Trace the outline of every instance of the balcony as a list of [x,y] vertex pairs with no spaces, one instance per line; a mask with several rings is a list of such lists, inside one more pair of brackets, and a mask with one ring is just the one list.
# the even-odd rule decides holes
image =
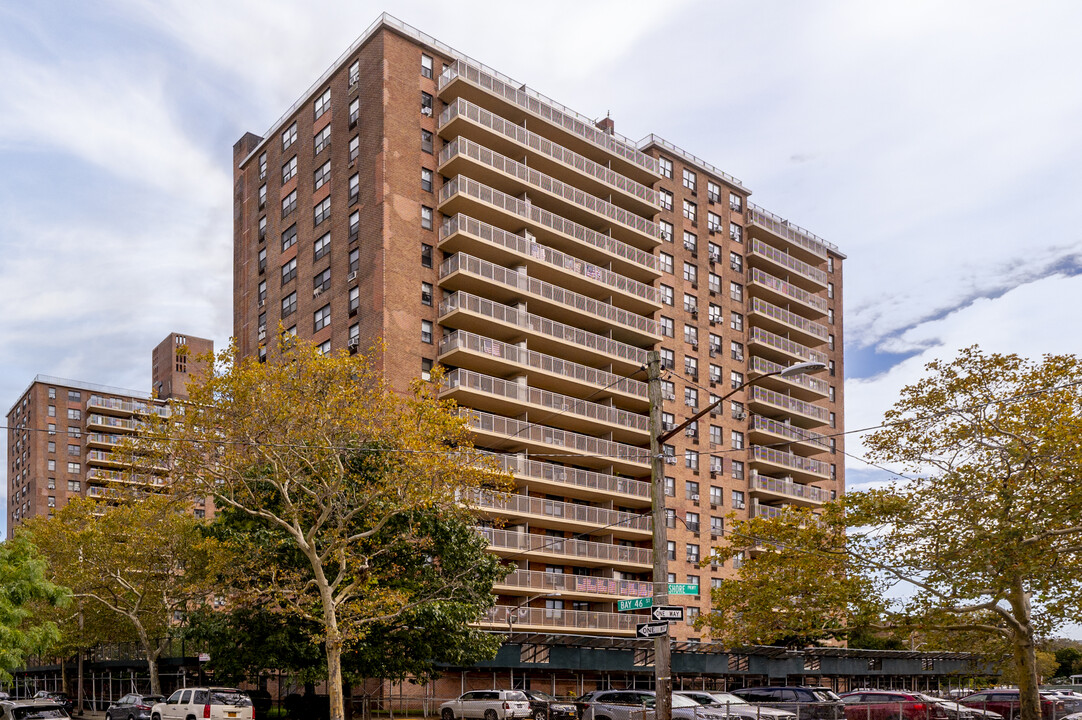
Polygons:
[[87,415],[87,430],[117,430],[133,432],[141,428],[143,424],[132,419],[128,419],[98,414],[99,413],[92,413]]
[[749,461],[757,466],[759,473],[781,473],[799,482],[810,482],[830,479],[830,469],[829,464],[824,462],[774,448],[759,446],[752,446]]
[[141,401],[135,401],[90,394],[86,406],[87,411],[93,410],[112,415],[131,415],[136,414],[145,415],[153,412],[161,417],[169,417],[169,406],[155,405]]
[[660,340],[656,321],[542,281],[493,263],[461,253],[448,257],[440,267],[440,286],[445,289],[475,293],[505,304],[515,304],[525,301],[531,308],[552,319],[569,321],[573,325],[595,333],[610,332],[619,341],[651,346]]
[[784,504],[779,506],[761,505],[757,499],[752,498],[751,502],[749,515],[753,518],[758,517],[769,519],[783,517],[790,506]]
[[614,167],[623,174],[645,183],[653,183],[659,177],[657,160],[639,151],[633,141],[614,132],[606,132],[597,127],[592,120],[535,91],[489,68],[457,59],[439,76],[439,95],[446,103],[458,96],[476,103],[486,105],[495,103],[495,108],[500,115],[524,126],[529,118],[542,122],[530,122],[531,127],[564,146],[588,156],[602,164]]
[[749,405],[753,411],[762,413],[768,416],[786,415],[793,424],[805,428],[823,425],[828,422],[828,412],[825,408],[805,402],[783,394],[757,386],[752,386],[749,396]]
[[576,532],[599,532],[629,539],[648,539],[652,537],[650,514],[636,514],[518,494],[475,492],[465,495],[467,504],[487,513],[512,522],[529,522],[531,526],[560,529]]
[[[113,468],[126,468],[131,467],[132,463],[130,457],[112,452],[101,450],[88,450],[86,454],[86,460],[88,464],[98,465],[102,465]],[[164,471],[168,469],[165,465],[154,465],[142,463],[136,465],[142,469],[151,469]]]
[[528,312],[464,292],[455,292],[445,297],[439,307],[440,323],[447,327],[464,329],[514,342],[520,341],[525,333],[532,339],[532,344],[551,354],[588,365],[611,365],[612,373],[630,375],[640,370],[645,362],[646,350],[568,325],[537,316]]
[[614,440],[633,443],[645,443],[649,441],[647,416],[536,388],[465,369],[454,369],[445,376],[441,396],[455,399],[460,405],[504,415],[517,416],[525,412],[538,412],[555,423],[572,431],[593,434],[610,434]]
[[753,348],[756,355],[764,356],[771,360],[780,361],[787,365],[796,362],[814,361],[826,365],[828,360],[826,354],[808,347],[804,345],[758,327],[752,327],[748,336],[748,344]]
[[758,415],[753,415],[749,428],[749,440],[766,444],[773,444],[780,441],[794,444],[792,449],[802,451],[807,454],[813,454],[827,451],[829,446],[825,438],[820,434],[789,424]]
[[[783,378],[776,375],[765,379],[761,382],[762,386],[774,389],[778,389],[802,400],[815,400],[827,397],[829,393],[829,383],[807,374],[787,378]],[[754,378],[776,372],[780,372],[788,366],[773,362],[761,357],[755,356],[750,359],[748,367],[749,377]]]
[[749,489],[751,493],[765,496],[768,500],[777,500],[786,501],[794,505],[809,507],[817,507],[831,500],[831,493],[824,489],[812,486],[763,476],[753,472],[749,482]]
[[95,432],[87,434],[87,447],[100,448],[113,448],[120,443],[122,439],[131,436],[125,435],[99,433]]
[[513,621],[510,626],[516,631],[523,632],[551,631],[555,630],[583,634],[616,634],[633,636],[636,632],[636,623],[645,620],[645,616],[632,613],[621,613],[556,609],[529,607],[496,606],[487,610],[479,625],[505,631],[509,628],[509,619],[513,615]]
[[85,475],[87,483],[102,484],[123,484],[145,486],[164,487],[167,483],[167,478],[157,475],[142,474],[97,468],[89,468]]
[[771,242],[796,255],[802,255],[807,262],[815,263],[828,258],[828,250],[838,251],[837,247],[811,232],[754,204],[749,202],[745,217],[746,225],[750,231],[755,229],[764,231]]
[[637,247],[649,250],[661,243],[660,227],[651,220],[631,212],[543,173],[463,137],[458,137],[445,145],[438,156],[438,170],[445,178],[462,174],[501,188],[513,188],[511,194],[518,195],[529,194],[533,202],[571,220],[612,235]]
[[786,275],[790,282],[812,292],[827,289],[827,273],[784,252],[767,244],[758,238],[752,238],[747,258],[750,265]]
[[562,597],[585,600],[600,601],[614,601],[625,598],[653,597],[653,584],[649,582],[636,581],[561,573],[521,570],[511,571],[504,579],[496,581],[494,591],[504,595],[528,595],[559,592]]
[[547,245],[600,266],[606,266],[618,273],[650,284],[661,276],[655,255],[639,249],[471,179],[458,176],[443,184],[439,196],[439,210],[445,217],[463,212],[494,224],[520,227],[525,223],[535,235]]
[[748,290],[753,296],[764,295],[776,303],[787,304],[791,302],[799,303],[803,308],[810,311],[813,316],[822,317],[828,315],[828,304],[827,299],[813,294],[757,268],[750,268]]
[[517,556],[528,553],[530,560],[559,564],[587,565],[597,567],[609,567],[638,572],[652,569],[652,552],[649,548],[632,547],[620,545],[489,528],[479,527],[478,531],[488,540],[491,549],[497,554]]
[[829,332],[826,326],[810,320],[755,296],[751,301],[749,309],[749,318],[753,324],[778,333],[787,335],[793,339],[809,345],[818,345],[828,341]]
[[440,248],[447,253],[465,252],[481,256],[506,266],[525,265],[530,275],[591,297],[610,298],[613,305],[638,314],[650,315],[661,308],[655,288],[559,251],[523,236],[509,232],[465,215],[460,214],[445,219],[441,227]]
[[651,503],[651,487],[649,482],[529,459],[524,456],[500,453],[484,453],[494,459],[501,468],[514,474],[517,485],[527,491],[536,490],[596,501],[616,502],[626,506],[649,507]]
[[474,136],[482,143],[505,155],[512,157],[528,157],[530,166],[555,176],[567,178],[569,173],[574,173],[574,183],[583,185],[592,194],[611,197],[613,202],[640,215],[653,216],[658,210],[656,191],[648,187],[543,137],[463,99],[457,99],[448,105],[440,115],[438,126],[441,136],[448,140],[460,135]]
[[647,449],[577,433],[475,410],[463,409],[462,413],[467,419],[468,425],[478,437],[477,444],[482,447],[494,445],[510,452],[526,451],[538,457],[557,457],[596,469],[612,468],[618,472],[641,476],[649,472],[649,453]]

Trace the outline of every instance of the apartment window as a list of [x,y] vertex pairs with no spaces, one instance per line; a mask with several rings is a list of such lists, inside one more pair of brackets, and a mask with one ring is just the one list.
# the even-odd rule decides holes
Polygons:
[[50,387],[47,394],[49,399],[55,399],[56,397],[56,389],[51,387]]
[[432,379],[432,374],[433,362],[431,359],[423,358],[421,362],[421,371],[420,376],[422,380],[429,381]]
[[697,296],[689,293],[684,293],[683,298],[683,305],[685,312],[692,313],[697,313]]
[[329,217],[331,202],[331,200],[329,196],[315,206],[314,211],[314,224],[316,227]]
[[676,513],[674,509],[665,509],[665,513],[666,527],[671,528],[676,528]]
[[431,117],[433,114],[433,97],[431,94],[421,91],[421,114]]
[[281,300],[282,315],[281,313],[283,319],[294,313],[297,308],[297,293],[294,291]]
[[284,184],[297,175],[297,157],[294,156],[282,166],[282,183]]
[[659,189],[658,192],[658,197],[659,203],[664,210],[671,211],[673,210],[673,194],[667,190]]
[[433,78],[434,74],[433,67],[433,58],[425,54],[421,54],[421,76],[427,78]]
[[[710,364],[709,369],[709,373],[710,381],[715,383],[721,381],[722,373],[722,368],[719,366],[714,364]],[[712,345],[711,348],[713,350],[715,346]]]
[[742,331],[744,326],[744,318],[742,314],[731,310],[730,317],[730,327],[735,331]]
[[260,249],[257,256],[257,261],[258,271],[261,275],[265,271],[267,262],[267,251],[265,247]]
[[314,246],[314,256],[313,261],[317,261],[328,254],[330,252],[331,236],[329,231],[315,241]]
[[832,429],[836,427],[836,416],[835,412],[829,412],[829,425]]
[[348,85],[351,87],[359,82],[360,66],[359,61],[356,61],[350,65],[348,77]]
[[331,90],[328,88],[324,93],[315,100],[314,105],[314,119],[318,119],[330,109],[331,94]]
[[349,218],[349,241],[352,242],[358,239],[359,235],[359,211],[354,211]]
[[730,203],[730,207],[731,211],[736,212],[742,212],[742,199],[740,196],[730,193],[729,199]]
[[661,238],[668,242],[674,242],[674,226],[667,221],[661,220],[659,223]]
[[693,378],[697,378],[698,372],[697,358],[690,356],[685,356],[684,361],[684,366],[685,374]]
[[742,302],[743,298],[743,287],[740,283],[730,282],[730,299],[736,302]]
[[331,319],[331,313],[330,306],[328,303],[314,313],[314,332],[317,332],[330,325]]
[[355,323],[349,327],[348,334],[348,346],[351,348],[356,348],[359,344],[359,324]]
[[739,254],[734,252],[730,252],[730,266],[732,270],[739,273],[743,273],[743,257]]
[[697,283],[697,267],[691,263],[685,262],[683,264],[683,277],[685,281],[692,283]]
[[72,426],[67,428],[67,433],[69,437],[80,438],[81,436],[81,431],[78,427]]
[[421,148],[423,152],[430,154],[434,153],[434,139],[433,132],[425,129],[421,129]]
[[731,447],[734,449],[744,449],[744,433],[739,431],[733,430],[731,433]]
[[828,281],[828,288],[827,295],[829,299],[834,299],[834,283]]
[[663,444],[662,451],[666,464],[672,465],[676,464],[675,446],[668,444]]
[[667,541],[667,549],[668,559],[672,560],[676,560],[676,545],[675,541]]
[[685,168],[682,172],[682,185],[693,193],[696,191],[696,176],[694,172]]
[[745,493],[742,491],[733,490],[731,495],[732,499],[732,507],[735,509],[743,509],[746,507],[745,500]]
[[433,283],[421,282],[422,288],[421,296],[422,304],[426,306],[433,306]]
[[50,417],[56,417],[56,407],[53,405],[49,405],[47,411],[47,416]]
[[831,351],[835,349],[835,338],[834,334],[828,334],[828,347]]
[[[685,449],[685,467],[697,471],[699,466],[699,455],[697,451],[690,449]],[[698,494],[696,491],[695,498],[697,499]]]
[[661,335],[665,337],[674,337],[674,323],[673,319],[662,316],[659,319],[659,327]]
[[76,475],[81,473],[81,464],[78,462],[67,462],[67,470],[69,474],[76,474]]
[[675,414],[667,412],[662,412],[662,426],[663,430],[672,430],[675,426]]
[[669,179],[673,179],[673,164],[670,159],[663,157],[659,157],[659,169],[661,176]]
[[827,268],[829,273],[834,273],[834,259],[832,256],[828,256],[827,261]]
[[426,320],[422,320],[422,327],[421,338],[423,343],[433,344],[433,322]]
[[[259,314],[257,322],[258,322],[258,331],[261,335],[265,333],[266,329],[266,312],[264,311]],[[258,339],[262,340],[262,337]]]
[[658,256],[659,260],[659,269],[672,275],[674,267],[674,260],[673,256],[663,252],[660,252]]
[[698,544],[688,543],[686,547],[687,554],[686,555],[688,563],[698,563],[700,556],[700,549]]
[[53,459],[49,459],[47,462],[47,469],[50,471],[55,471],[56,465],[56,461]]
[[833,325],[835,321],[834,308],[828,308],[828,323]]
[[281,133],[282,149],[283,151],[289,148],[297,139],[297,123],[294,122],[285,130]]
[[330,177],[331,163],[328,161],[317,169],[314,173],[314,189],[318,190],[320,188],[327,182],[329,181]]
[[830,402],[835,402],[836,398],[836,393],[835,386],[828,386],[828,398]]
[[48,444],[48,452],[51,453],[55,453],[56,449],[56,445],[55,441],[49,441]]
[[734,479],[743,480],[745,476],[744,471],[744,462],[733,460],[731,463],[731,475]]
[[258,305],[262,306],[265,302],[267,294],[267,284],[266,280],[259,281],[258,290]]
[[349,254],[348,258],[349,262],[349,272],[354,273],[358,271],[359,267],[359,249],[353,249]]
[[708,285],[710,293],[721,293],[722,284],[721,277],[714,273],[709,273],[708,280]]
[[49,495],[51,496],[47,496],[47,503],[48,507],[53,508],[57,507],[56,506],[56,501],[55,496]]
[[697,219],[697,209],[696,204],[687,200],[683,200],[683,216],[694,224]]
[[[830,480],[837,480],[837,464],[831,464],[830,469]],[[832,490],[831,493],[831,498],[832,500],[836,498],[836,491]]]
[[294,257],[281,266],[281,271],[282,285],[284,285],[291,281],[296,277],[297,271],[297,259]]
[[718,184],[712,181],[708,180],[708,198],[710,202],[719,202],[721,189]]
[[433,268],[433,259],[432,246],[424,243],[421,243],[421,263],[423,267],[429,268]]
[[831,360],[828,360],[828,368],[829,376],[834,377],[836,373],[835,361]]
[[433,208],[425,206],[421,206],[421,229],[432,230],[434,226],[434,212]]
[[267,220],[266,216],[262,216],[259,220],[258,229],[258,241],[262,242],[266,239],[267,225]]
[[708,211],[708,230],[712,232],[720,232],[722,229],[722,222],[721,217],[713,212]]
[[743,361],[744,357],[744,348],[743,344],[736,341],[730,341],[731,351],[731,359],[739,361]]
[[67,455],[73,457],[79,457],[81,453],[81,448],[79,445],[69,444],[67,446]]
[[265,184],[260,186],[258,193],[258,209],[262,210],[266,205],[267,193],[267,189]]
[[674,290],[672,287],[662,284],[659,285],[660,294],[660,299],[662,303],[671,306],[674,304]]
[[664,492],[665,496],[675,497],[675,478],[667,476],[663,478]]
[[259,180],[262,181],[266,179],[267,165],[267,154],[268,153],[264,152],[260,154],[258,161],[259,173]]
[[47,483],[47,489],[51,490],[55,489],[56,485],[56,481],[55,478],[48,478]]
[[742,420],[746,419],[746,411],[743,403],[736,401],[731,401],[731,416],[733,419]]
[[282,218],[284,219],[290,215],[296,208],[297,204],[297,191],[295,189],[282,199]]
[[685,397],[684,404],[689,407],[693,408],[697,408],[698,404],[698,390],[693,387],[685,387]]
[[743,237],[742,227],[736,224],[730,223],[730,239],[735,242],[742,243]]
[[77,421],[81,420],[81,409],[69,408],[67,411],[67,419],[70,421]]
[[351,205],[359,200],[359,174],[354,174],[349,178],[348,185],[348,203]]
[[331,271],[329,267],[313,277],[313,296],[318,295],[330,289],[331,283]]
[[433,190],[433,170],[426,168],[421,168],[421,185],[423,191],[430,192]]
[[322,355],[329,355],[332,349],[331,340],[328,339],[321,343],[317,347],[317,351]]
[[297,243],[297,231],[296,224],[293,224],[283,232],[281,239],[281,246],[283,252]]
[[359,155],[359,136],[354,136],[349,143],[348,159],[351,166]]
[[697,237],[695,234],[685,230],[683,233],[683,242],[685,249],[693,253],[697,252]]
[[348,298],[348,307],[349,315],[351,316],[356,314],[359,308],[359,289],[357,286],[350,288]]
[[[721,517],[712,516],[710,520],[710,527],[712,535],[720,536],[723,535],[724,523],[723,518]],[[720,492],[721,488],[717,488],[719,491],[717,506],[722,504],[721,500],[722,496]],[[712,498],[712,505],[713,501],[713,495]]]
[[697,328],[691,325],[685,324],[684,327],[684,341],[693,346],[697,347],[698,343]]
[[674,353],[671,349],[661,348],[660,351],[660,360],[662,369],[673,369],[675,365],[675,357]]

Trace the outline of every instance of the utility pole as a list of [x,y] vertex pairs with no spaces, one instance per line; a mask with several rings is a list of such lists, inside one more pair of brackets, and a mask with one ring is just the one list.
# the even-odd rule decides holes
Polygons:
[[[667,531],[665,511],[664,460],[661,441],[663,400],[661,386],[661,364],[659,351],[649,351],[647,355],[647,368],[648,396],[650,403],[649,427],[650,439],[652,515],[653,527],[653,581],[654,605],[659,606],[668,604],[668,562]],[[655,638],[654,642],[655,720],[671,720],[671,649],[670,638],[667,632]]]

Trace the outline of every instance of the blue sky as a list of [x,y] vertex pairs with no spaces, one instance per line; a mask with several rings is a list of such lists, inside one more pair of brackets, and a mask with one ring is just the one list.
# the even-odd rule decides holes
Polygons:
[[[849,428],[875,425],[902,386],[918,378],[924,363],[976,342],[991,351],[1082,353],[1074,305],[1082,294],[1082,89],[1076,75],[1082,64],[1082,3],[977,1],[670,2],[422,3],[145,0],[0,4],[0,249],[0,404],[6,409],[37,373],[147,390],[151,348],[171,330],[226,341],[231,331],[231,147],[246,130],[261,134],[383,10],[591,117],[613,116],[618,131],[635,139],[654,132],[744,180],[756,202],[834,242],[850,257],[845,266],[846,411]],[[879,481],[888,476],[849,458],[850,486]],[[860,438],[850,438],[849,452],[861,456]]]

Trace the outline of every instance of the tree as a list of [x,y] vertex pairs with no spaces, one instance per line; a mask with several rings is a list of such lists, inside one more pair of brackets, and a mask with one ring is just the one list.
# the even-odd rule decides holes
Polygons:
[[26,531],[47,558],[51,576],[71,588],[74,597],[122,619],[134,634],[146,659],[153,693],[162,693],[157,666],[178,616],[210,600],[219,590],[214,581],[221,565],[230,563],[218,541],[199,532],[203,522],[187,512],[187,504],[173,497],[151,494],[144,497],[120,500],[115,506],[89,499],[73,498],[51,518],[33,518],[26,525]]
[[1055,650],[1054,656],[1057,666],[1053,673],[1055,677],[1068,677],[1072,675],[1082,673],[1082,652],[1077,647],[1069,646]]
[[[457,621],[476,620],[492,601],[489,584],[482,599],[474,579],[477,567],[462,567],[435,544],[425,524],[434,517],[470,522],[471,512],[460,500],[484,485],[502,486],[509,480],[472,447],[468,428],[453,403],[437,400],[433,383],[415,382],[409,395],[395,395],[369,355],[323,354],[309,343],[288,339],[274,363],[235,358],[231,347],[209,362],[205,376],[188,387],[190,399],[182,408],[183,427],[160,424],[148,431],[143,452],[159,452],[171,458],[174,485],[192,492],[214,494],[217,506],[248,515],[253,521],[241,546],[260,560],[264,572],[252,576],[246,592],[269,607],[317,625],[325,653],[332,720],[343,719],[342,655],[346,649],[377,640],[375,629],[421,612],[449,613],[462,606]],[[428,576],[411,575],[419,557]]]
[[12,671],[22,667],[27,656],[33,654],[44,654],[60,640],[55,622],[35,618],[32,612],[34,604],[41,603],[53,607],[62,607],[70,601],[67,589],[52,583],[46,576],[46,564],[32,543],[22,536],[0,543],[0,681],[10,681]]

